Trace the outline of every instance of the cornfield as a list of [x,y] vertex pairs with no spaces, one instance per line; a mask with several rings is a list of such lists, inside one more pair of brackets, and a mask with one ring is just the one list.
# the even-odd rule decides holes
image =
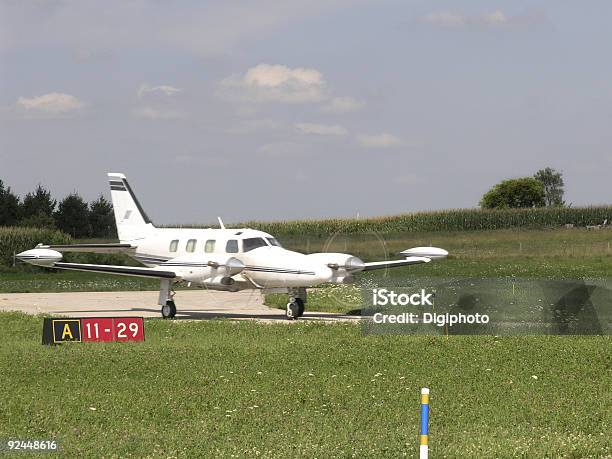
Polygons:
[[[569,224],[579,227],[602,224],[607,218],[609,223],[612,219],[612,206],[590,207],[540,208],[487,210],[479,209],[463,209],[422,212],[392,216],[358,219],[334,219],[264,222],[251,221],[230,226],[235,227],[247,227],[261,230],[272,234],[294,236],[327,236],[339,232],[345,234],[361,234],[366,233],[389,234],[408,232],[493,230],[515,228],[540,229],[560,227]],[[183,225],[183,227],[210,227],[210,225]]]
[[72,242],[69,235],[60,231],[52,229],[20,227],[0,227],[0,265],[10,266],[13,262],[13,254],[29,249],[34,248],[38,243],[51,244],[66,244]]

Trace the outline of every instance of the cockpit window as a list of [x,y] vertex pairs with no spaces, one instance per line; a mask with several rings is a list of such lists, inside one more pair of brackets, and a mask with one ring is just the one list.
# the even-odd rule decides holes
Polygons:
[[280,243],[274,238],[273,237],[270,237],[266,238],[271,245],[274,246],[281,247]]
[[267,245],[264,239],[259,237],[257,238],[248,238],[243,240],[243,252],[246,252],[255,249],[255,248],[267,246]]

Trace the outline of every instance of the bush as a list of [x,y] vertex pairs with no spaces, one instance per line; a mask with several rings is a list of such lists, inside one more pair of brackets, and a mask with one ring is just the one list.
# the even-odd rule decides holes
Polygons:
[[49,244],[67,244],[71,242],[70,235],[54,229],[40,228],[16,227],[0,227],[0,265],[11,266],[13,262],[13,254],[26,250],[34,248],[38,243]]

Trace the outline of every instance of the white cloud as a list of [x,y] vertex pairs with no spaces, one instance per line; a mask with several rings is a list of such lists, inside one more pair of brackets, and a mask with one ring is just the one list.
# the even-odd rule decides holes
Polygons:
[[364,135],[358,136],[357,140],[359,144],[363,147],[370,148],[389,148],[393,147],[398,146],[401,142],[399,138],[391,134],[387,133],[384,133],[376,135]]
[[444,27],[455,27],[455,28],[473,25],[478,26],[497,26],[507,24],[511,22],[523,21],[525,17],[509,17],[499,10],[490,13],[479,15],[467,15],[446,11],[434,12],[421,18],[421,22],[437,25]]
[[334,97],[329,103],[322,107],[323,111],[331,113],[343,113],[356,111],[361,109],[365,106],[365,102],[349,97]]
[[182,118],[183,114],[180,112],[173,110],[161,109],[153,107],[147,106],[135,108],[132,112],[133,116],[144,119],[157,120],[166,120]]
[[338,125],[327,125],[311,123],[297,123],[295,125],[296,129],[305,134],[326,135],[343,136],[347,134],[347,130],[343,127]]
[[138,97],[141,98],[146,95],[150,93],[155,94],[163,94],[167,96],[173,96],[174,94],[182,92],[182,89],[169,85],[164,85],[152,86],[145,83],[140,86],[140,87],[137,93]]
[[68,94],[54,92],[31,98],[19,97],[16,104],[18,108],[33,112],[55,115],[65,114],[69,112],[73,112],[83,107],[83,103],[74,96]]
[[234,75],[225,79],[220,83],[227,96],[257,102],[305,103],[318,102],[326,98],[325,90],[326,86],[321,73],[314,69],[297,67],[293,69],[283,65],[260,64],[251,68],[243,75]]

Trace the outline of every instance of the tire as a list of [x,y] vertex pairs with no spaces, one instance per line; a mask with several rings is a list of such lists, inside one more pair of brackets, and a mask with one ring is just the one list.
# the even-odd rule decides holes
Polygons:
[[175,317],[177,311],[176,308],[175,304],[172,300],[168,300],[161,308],[161,312],[163,319],[171,319]]
[[296,304],[297,302],[298,308],[297,317],[302,317],[305,311],[305,305],[304,300],[303,300],[300,298],[296,298],[295,301]]

